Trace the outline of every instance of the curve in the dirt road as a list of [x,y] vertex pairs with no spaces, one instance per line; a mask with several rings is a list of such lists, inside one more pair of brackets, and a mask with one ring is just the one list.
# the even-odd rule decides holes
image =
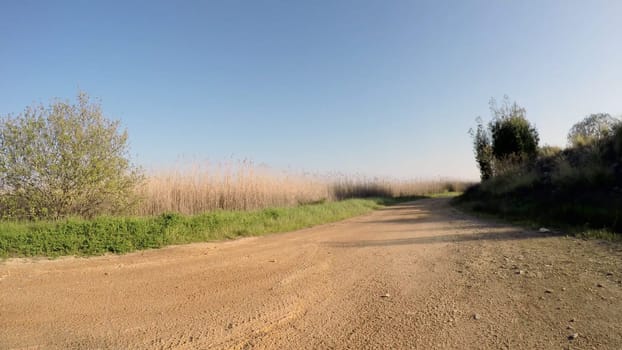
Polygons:
[[[193,244],[116,256],[46,260],[9,260],[0,264],[0,348],[163,348],[167,349],[246,348],[298,349],[302,348],[487,349],[520,349],[577,347],[607,349],[622,349],[622,334],[617,326],[622,316],[622,286],[615,281],[620,278],[622,252],[611,247],[474,219],[449,206],[448,199],[427,199],[383,209],[364,216],[304,230],[230,242]],[[579,337],[568,340],[569,326]],[[614,271],[605,276],[601,270]]]

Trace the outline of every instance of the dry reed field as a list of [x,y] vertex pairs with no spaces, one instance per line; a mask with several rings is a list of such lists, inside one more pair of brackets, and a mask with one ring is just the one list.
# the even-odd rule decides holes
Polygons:
[[290,206],[359,197],[402,197],[462,190],[471,183],[449,179],[427,180],[395,180],[352,175],[337,174],[321,175],[278,171],[246,161],[212,164],[201,164],[197,163],[168,170],[152,172],[138,191],[142,200],[136,211],[136,215],[155,215],[167,212],[173,212],[191,215],[213,210],[249,210],[281,206]]

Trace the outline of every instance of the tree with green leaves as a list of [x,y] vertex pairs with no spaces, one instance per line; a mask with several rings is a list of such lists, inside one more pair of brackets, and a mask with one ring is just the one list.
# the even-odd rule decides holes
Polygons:
[[490,110],[493,118],[488,124],[486,129],[481,118],[476,119],[478,124],[475,130],[471,129],[470,133],[473,139],[474,152],[482,181],[488,180],[497,174],[502,172],[502,168],[511,167],[528,159],[536,159],[538,151],[539,136],[537,130],[526,118],[526,110],[519,106],[516,102],[510,103],[509,98],[505,95],[503,103],[499,106],[493,98],[490,102]]
[[593,145],[603,140],[612,135],[617,126],[621,125],[621,121],[607,113],[596,113],[585,117],[583,120],[573,125],[568,135],[568,141],[569,145],[574,147],[581,146]]
[[119,121],[113,121],[106,118],[99,103],[92,103],[86,93],[80,92],[75,103],[57,100],[48,106],[38,105],[28,107],[18,116],[9,115],[0,118],[0,215],[6,218],[56,218],[76,215],[85,217],[122,212],[127,209],[135,202],[134,189],[144,179],[139,169],[130,163],[128,151],[128,134],[120,129]]
[[505,95],[503,104],[499,107],[495,100],[491,98],[490,105],[490,109],[493,115],[493,118],[489,125],[492,142],[492,151],[495,158],[499,160],[510,158],[515,158],[528,159],[537,157],[539,139],[539,135],[536,128],[527,120],[525,108],[519,106],[516,102],[510,103],[509,98]]
[[486,129],[481,118],[477,118],[477,127],[474,131],[472,128],[469,132],[473,138],[473,143],[476,160],[480,173],[481,180],[484,181],[492,178],[494,174],[493,169],[493,158],[492,147],[488,131]]

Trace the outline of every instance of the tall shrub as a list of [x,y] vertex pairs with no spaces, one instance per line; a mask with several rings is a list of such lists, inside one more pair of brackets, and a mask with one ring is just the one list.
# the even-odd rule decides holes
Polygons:
[[125,210],[134,202],[133,189],[142,179],[139,169],[132,165],[128,158],[128,132],[120,130],[119,122],[105,118],[100,104],[91,102],[87,94],[80,92],[75,103],[57,100],[48,106],[38,105],[27,107],[20,115],[0,117],[0,210],[3,217],[28,218],[56,218],[71,215],[88,217],[105,213],[115,213]]
[[477,118],[477,127],[474,131],[472,128],[469,132],[473,138],[473,144],[476,161],[480,172],[480,177],[482,181],[488,180],[494,175],[493,170],[493,158],[492,147],[489,134],[484,125],[481,118]]
[[490,106],[493,118],[489,125],[492,141],[492,151],[495,158],[501,160],[508,158],[522,159],[527,158],[536,158],[538,150],[539,135],[535,127],[526,119],[526,110],[515,103],[509,103],[509,99],[506,97],[502,105],[498,107],[494,99],[491,100]]
[[526,160],[532,160],[537,157],[538,151],[539,136],[537,130],[526,118],[526,110],[515,103],[510,103],[507,95],[500,107],[493,98],[490,102],[490,108],[493,119],[485,126],[480,117],[476,119],[478,124],[475,130],[471,129],[470,133],[473,138],[474,153],[482,181],[487,180],[499,174],[507,172],[522,165]]

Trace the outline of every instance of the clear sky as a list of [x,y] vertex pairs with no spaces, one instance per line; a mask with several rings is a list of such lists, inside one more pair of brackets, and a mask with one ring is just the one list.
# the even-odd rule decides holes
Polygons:
[[328,171],[423,178],[442,176],[477,178],[468,131],[477,116],[489,118],[488,99],[506,94],[526,108],[529,117],[539,129],[543,143],[563,145],[569,127],[584,116],[594,112],[622,113],[622,1],[503,1],[335,1],[56,1],[0,0],[0,114],[18,113],[34,102],[49,103],[53,97],[73,98],[79,88],[100,99],[107,116],[121,120],[130,134],[132,157],[146,168],[173,164],[181,157],[198,160],[249,159],[278,168],[324,172]]

